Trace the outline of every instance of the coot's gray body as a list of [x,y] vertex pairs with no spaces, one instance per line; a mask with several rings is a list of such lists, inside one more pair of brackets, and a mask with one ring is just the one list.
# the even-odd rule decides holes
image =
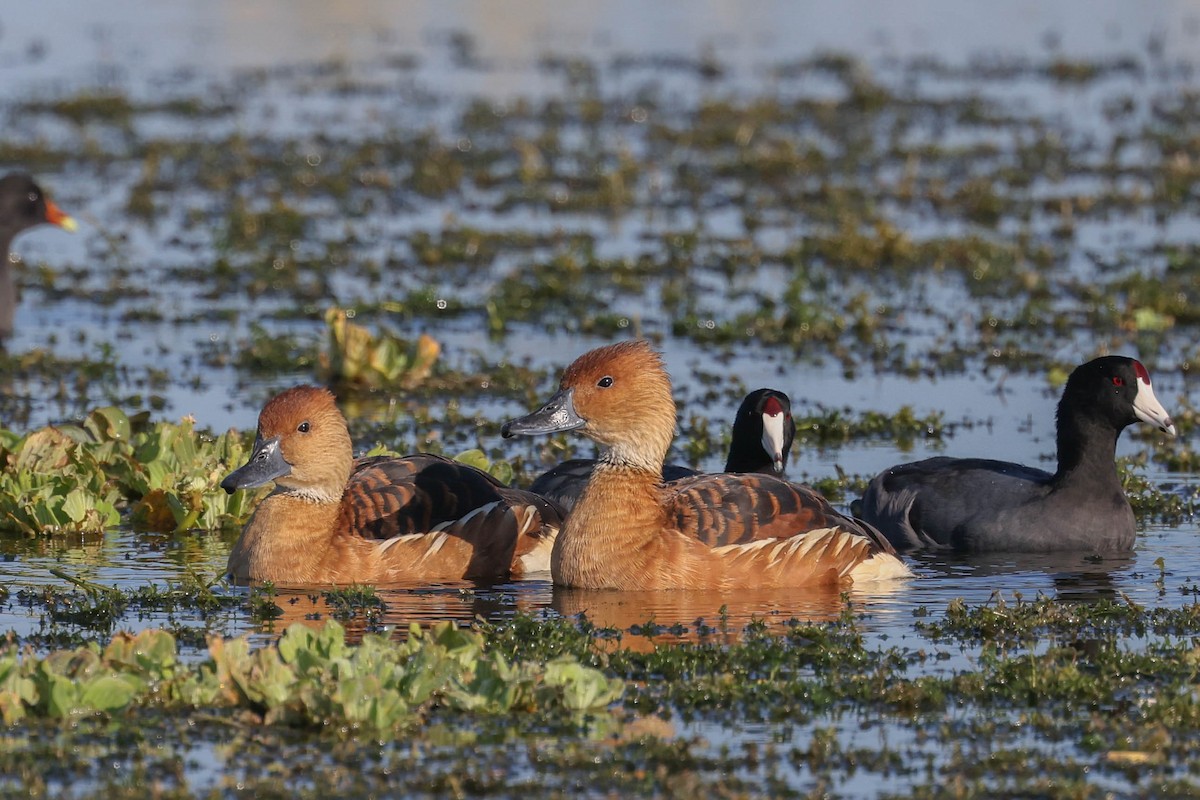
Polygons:
[[1134,544],[1135,520],[1115,467],[1115,450],[1120,431],[1140,419],[1174,436],[1174,424],[1153,393],[1149,374],[1139,361],[1111,355],[1083,364],[1071,374],[1059,405],[1057,424],[1058,470],[1052,474],[1032,467],[986,459],[933,458],[889,468],[871,480],[861,503],[860,516],[877,527],[900,551],[922,548],[943,548],[969,552],[992,551],[1044,552],[1067,550],[1106,552],[1130,550]]

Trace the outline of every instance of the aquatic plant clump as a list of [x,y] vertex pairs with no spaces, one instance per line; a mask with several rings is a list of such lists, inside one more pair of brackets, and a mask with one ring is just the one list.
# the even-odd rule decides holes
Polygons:
[[[29,535],[98,532],[127,523],[138,531],[230,530],[244,523],[265,491],[225,493],[218,485],[223,477],[248,458],[251,434],[232,430],[216,436],[195,430],[191,417],[174,422],[149,423],[145,412],[131,417],[113,406],[93,410],[81,423],[48,426],[23,435],[0,428],[0,529]],[[505,483],[511,482],[515,472],[509,461],[489,459],[484,452],[474,447],[455,456],[456,460],[487,471]],[[400,455],[378,444],[365,455]]]
[[375,337],[365,328],[350,321],[350,315],[343,309],[332,307],[325,312],[328,345],[326,351],[319,355],[320,370],[323,378],[332,382],[365,388],[392,387],[406,389],[419,385],[429,377],[441,351],[439,343],[428,335],[421,335],[413,346],[386,332]]
[[485,648],[483,636],[444,621],[426,631],[414,624],[402,643],[368,633],[358,645],[347,645],[345,629],[333,619],[317,630],[299,623],[290,627],[274,646],[252,649],[247,638],[210,637],[207,660],[195,665],[179,660],[174,637],[162,630],[148,629],[134,635],[120,634],[102,649],[95,644],[38,658],[11,647],[0,655],[0,718],[10,725],[29,717],[67,718],[99,712],[114,713],[133,706],[156,706],[176,710],[217,707],[249,710],[265,724],[329,730],[367,730],[377,734],[395,733],[417,723],[432,706],[479,714],[505,714],[529,711],[573,713],[600,712],[622,696],[623,682],[566,656],[539,662],[511,660]]
[[239,523],[247,516],[255,496],[245,494],[226,496],[216,489],[221,476],[248,455],[246,437],[232,430],[215,437],[195,432],[193,419],[148,424],[145,415],[132,418],[114,407],[95,409],[82,423],[48,426],[23,436],[0,430],[0,529],[29,534],[100,531],[117,525],[127,510],[132,524],[141,530],[168,531],[198,528],[217,529]]

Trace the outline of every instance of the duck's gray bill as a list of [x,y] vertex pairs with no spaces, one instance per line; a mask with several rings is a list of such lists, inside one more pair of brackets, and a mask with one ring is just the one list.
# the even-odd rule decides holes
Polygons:
[[280,449],[278,436],[267,440],[256,440],[253,450],[247,463],[230,474],[221,482],[220,487],[230,494],[239,489],[257,487],[291,473],[291,466],[283,457]]
[[583,427],[587,422],[576,412],[573,402],[573,389],[566,389],[558,392],[541,408],[525,416],[509,421],[502,426],[501,433],[504,438],[510,438],[519,435],[529,435],[546,434],[577,429]]

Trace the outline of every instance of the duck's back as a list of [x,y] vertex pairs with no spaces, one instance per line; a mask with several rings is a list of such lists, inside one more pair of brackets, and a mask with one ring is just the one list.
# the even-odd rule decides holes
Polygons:
[[867,538],[876,548],[886,552],[894,552],[892,546],[877,530],[837,511],[824,497],[808,486],[761,474],[726,474],[699,475],[663,485],[663,502],[679,531],[692,535],[711,547],[790,537],[812,530],[836,527]]
[[1069,549],[1092,550],[1128,549],[1132,543],[1134,528],[1132,513],[1119,487],[1090,487],[1083,497],[1069,487],[1055,487],[1051,473],[1022,465],[987,459],[959,459],[939,457],[894,467],[873,478],[864,495],[861,513],[865,520],[875,525],[902,551],[918,548],[947,548],[970,552],[993,551],[1044,552]]
[[557,526],[561,515],[553,504],[531,493],[512,489],[481,470],[436,455],[418,454],[400,458],[388,456],[369,457],[357,460],[343,498],[340,528],[367,538],[383,539],[431,531],[437,526],[460,519],[478,509],[496,502],[515,508],[532,504],[543,518]]
[[[567,512],[573,509],[596,466],[596,459],[570,459],[559,464],[539,476],[530,486],[528,491],[555,502]],[[681,466],[668,464],[663,467],[663,480],[669,482],[697,475],[697,471]]]

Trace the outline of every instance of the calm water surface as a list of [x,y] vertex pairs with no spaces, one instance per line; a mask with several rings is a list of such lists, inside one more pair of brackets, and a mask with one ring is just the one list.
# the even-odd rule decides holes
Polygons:
[[[1120,133],[1104,115],[1105,103],[1130,92],[1195,93],[1200,83],[1191,70],[1200,58],[1200,9],[1190,3],[862,3],[418,2],[95,3],[47,0],[0,9],[0,107],[94,90],[119,91],[143,102],[182,97],[239,98],[236,116],[190,123],[167,117],[136,120],[142,138],[252,134],[309,136],[318,155],[322,135],[361,137],[393,128],[451,133],[463,105],[476,97],[496,106],[562,95],[563,77],[537,67],[540,57],[566,53],[594,60],[606,69],[602,92],[618,97],[652,82],[662,102],[686,108],[707,95],[820,96],[820,82],[781,83],[773,68],[826,51],[853,52],[883,85],[951,96],[974,92],[1004,102],[1018,114],[1070,137],[1093,136],[1099,150]],[[46,175],[54,196],[84,222],[79,236],[43,229],[23,235],[16,249],[28,265],[91,266],[72,297],[27,290],[11,351],[46,349],[65,358],[114,351],[129,376],[151,367],[165,371],[161,416],[195,415],[203,428],[251,427],[267,390],[287,381],[261,381],[197,359],[198,351],[244,340],[251,322],[311,334],[312,320],[270,319],[273,299],[225,298],[238,315],[197,317],[213,299],[170,276],[174,268],[211,266],[216,245],[183,225],[183,213],[219,201],[185,188],[152,225],[130,222],[125,203],[144,166],[134,158],[108,167]],[[620,594],[556,590],[544,578],[496,587],[384,588],[382,625],[403,631],[411,622],[501,620],[515,613],[575,616],[624,631],[622,643],[645,648],[657,641],[729,641],[752,619],[833,621],[851,607],[870,641],[882,646],[928,647],[913,619],[939,616],[955,597],[972,604],[1042,595],[1073,600],[1119,599],[1153,607],[1192,603],[1200,581],[1200,545],[1196,523],[1144,529],[1131,556],[1095,561],[1075,556],[960,558],[938,555],[913,558],[916,579],[883,587],[855,587],[847,596],[809,591]],[[731,383],[779,385],[803,407],[944,412],[953,436],[900,451],[892,442],[803,449],[794,455],[793,475],[867,474],[929,454],[984,455],[1046,466],[1053,453],[1054,391],[1040,378],[977,368],[939,377],[844,371],[837,363],[751,346],[718,365],[703,345],[667,335],[663,345],[684,409],[727,425],[729,411],[687,402],[700,393],[698,375],[718,373]],[[0,574],[10,593],[0,605],[0,629],[25,637],[45,629],[44,611],[19,593],[65,584],[61,575],[117,588],[172,584],[194,574],[207,581],[221,574],[232,539],[216,534],[153,536],[122,530],[88,538],[0,539]],[[654,211],[620,218],[493,209],[478,196],[409,202],[402,212],[329,220],[318,206],[304,211],[357,235],[356,258],[410,257],[399,240],[452,222],[487,230],[592,231],[605,258],[636,257],[666,232],[693,229],[743,236],[741,216],[725,208]],[[1137,58],[1150,65],[1148,77],[1066,88],[1026,74],[998,85],[971,74],[907,76],[900,64],[921,56],[960,66],[1044,58],[1048,53],[1087,59]],[[1134,213],[1076,229],[1073,249],[1059,268],[1084,281],[1098,269],[1087,253],[1122,254],[1173,244],[1200,245],[1200,224],[1186,212],[1164,222]],[[434,332],[449,353],[472,350],[492,358],[558,368],[607,337],[538,330],[491,341],[480,333],[478,320],[449,320]],[[919,304],[963,309],[962,324],[974,328],[981,308],[963,288],[934,279],[908,288],[912,347],[926,347],[947,337],[945,317],[918,312]],[[330,611],[312,592],[279,590],[282,617],[264,625],[241,610],[223,612],[215,627],[265,640],[292,621],[317,625]],[[66,121],[20,119],[2,138],[83,148],[88,138]],[[29,428],[79,413],[44,386],[17,384],[32,409],[22,422]],[[918,129],[912,135],[949,148],[995,137],[1000,148],[1013,143],[982,128]],[[718,84],[670,70],[655,76],[655,58],[712,59],[724,69]],[[1173,369],[1155,377],[1158,396],[1169,408],[1190,405],[1193,377]],[[679,731],[717,741],[755,740],[779,731],[698,725]],[[516,403],[484,397],[463,399],[465,413],[497,419],[522,411]],[[1091,330],[1065,331],[1054,355],[1069,360],[1097,346]],[[197,785],[204,786],[235,754],[200,746]],[[378,291],[331,267],[328,278],[339,297],[353,301]],[[932,215],[904,213],[898,223],[918,239],[947,232]],[[189,620],[187,611],[124,616],[116,627],[132,629]],[[804,233],[801,225],[768,221],[754,236],[781,246]],[[1167,475],[1151,465],[1147,477],[1189,495],[1197,484],[1193,475]],[[1096,188],[1066,176],[1032,190],[1053,196]],[[149,304],[178,314],[156,322],[130,322],[123,312]],[[333,64],[354,82],[355,92],[340,91],[315,65]],[[438,291],[465,299],[482,290],[447,277]],[[622,299],[614,310],[640,320],[644,299]],[[974,653],[957,651],[928,669],[951,671]],[[1147,451],[1156,442],[1125,437],[1120,454]],[[94,402],[135,391],[120,385],[91,393]],[[1195,346],[1186,340],[1164,348],[1182,360]],[[113,305],[96,305],[86,294],[114,290]],[[1026,221],[1035,236],[1050,228],[1050,216]],[[670,328],[651,311],[643,321],[652,332]],[[881,788],[865,778],[845,790],[873,793]],[[752,279],[767,289],[778,276],[765,269]],[[246,589],[217,583],[215,591],[239,597]],[[524,266],[501,261],[491,267],[495,275]],[[1150,119],[1142,108],[1128,125]],[[720,469],[717,455],[701,466]]]
[[[961,7],[953,2],[829,7],[819,3],[707,3],[687,8],[630,3],[522,3],[520,14],[485,3],[352,3],[160,4],[121,0],[114,3],[46,2],[0,11],[0,98],[14,103],[96,89],[122,91],[148,100],[246,89],[238,117],[202,123],[200,133],[228,130],[370,131],[372,125],[441,126],[472,97],[499,104],[561,92],[561,79],[537,67],[543,55],[570,52],[605,63],[673,57],[718,59],[724,72],[718,92],[780,92],[772,68],[825,51],[850,51],[877,70],[878,81],[896,80],[888,66],[926,55],[948,64],[1005,63],[1047,55],[1105,60],[1132,57],[1163,65],[1155,88],[1187,91],[1200,39],[1200,12],[1185,2],[1136,9],[1121,3]],[[848,377],[836,364],[801,361],[793,354],[749,347],[742,358],[713,365],[705,346],[669,336],[663,344],[686,414],[696,411],[725,426],[728,410],[688,407],[696,373],[719,371],[730,381],[781,386],[803,406],[945,413],[953,437],[900,452],[889,441],[795,452],[794,475],[872,474],[894,463],[935,454],[985,455],[1047,465],[1052,456],[1054,391],[1040,380],[975,369],[939,378],[864,372]],[[1098,564],[1024,559],[998,564],[929,557],[916,561],[917,580],[888,590],[856,589],[850,599],[877,635],[905,629],[915,607],[936,612],[955,596],[981,603],[995,592],[1094,598],[1122,593],[1141,603],[1185,603],[1182,589],[1200,577],[1200,546],[1190,525],[1145,530],[1131,559]],[[28,291],[11,350],[46,348],[64,356],[95,353],[98,346],[114,347],[124,366],[156,365],[167,372],[162,415],[195,414],[201,426],[251,428],[265,391],[230,367],[197,364],[194,353],[207,343],[238,340],[255,313],[224,320],[127,324],[119,313],[78,299],[45,297]],[[205,242],[180,238],[171,211],[153,226],[132,225],[123,208],[139,167],[132,161],[103,175],[74,176],[69,168],[49,179],[56,196],[86,223],[75,238],[44,228],[24,235],[17,249],[28,263],[111,263],[116,245],[135,285],[165,308],[202,308],[212,301],[187,286],[180,292],[156,285],[171,265],[211,263]],[[502,616],[517,610],[588,615],[620,627],[652,619],[665,626],[715,619],[724,606],[734,627],[754,616],[826,619],[842,612],[841,599],[806,595],[622,598],[577,596],[535,581],[497,590],[390,594],[386,622]],[[92,581],[120,587],[175,580],[183,568],[211,578],[223,569],[228,536],[151,537],[118,531],[92,540],[3,541],[6,577],[12,587],[56,582],[51,565]],[[610,220],[515,211],[494,217],[454,198],[411,206],[399,216],[358,221],[376,248],[388,251],[388,235],[435,229],[449,217],[486,228],[593,230],[609,256],[637,255],[647,234],[678,227],[670,217]],[[1097,87],[1057,89],[1026,75],[1001,87],[966,74],[925,79],[931,92],[1004,91],[1020,114],[1110,137],[1097,103],[1140,85],[1118,77]],[[608,338],[540,332],[485,342],[475,322],[451,321],[435,332],[452,355],[456,348],[557,367]],[[1162,226],[1135,217],[1118,220],[1126,231],[1080,229],[1077,251],[1200,240],[1197,224],[1183,215]],[[360,91],[332,93],[318,80],[272,81],[263,75],[330,62],[345,65]],[[33,404],[29,427],[71,414],[35,386],[21,386]],[[77,130],[43,121],[13,130],[10,137],[76,142]],[[707,91],[703,83],[667,70],[665,96],[685,105]],[[1168,408],[1192,395],[1185,375],[1169,371],[1155,383]],[[467,412],[499,418],[523,410],[508,400],[463,399]],[[915,290],[941,307],[964,303],[964,295],[935,281]],[[988,135],[975,129],[927,132],[944,146]],[[943,322],[914,315],[915,342],[936,339]],[[717,208],[689,224],[740,232]],[[35,623],[10,605],[0,624],[21,632]],[[138,119],[156,135],[181,135],[178,123]],[[605,84],[613,94],[638,87],[643,73]],[[797,231],[768,225],[759,235],[785,243]],[[105,289],[121,283],[97,268],[86,279]],[[1062,343],[1065,358],[1087,343],[1086,330]],[[1153,586],[1159,557],[1165,562],[1167,591]],[[1192,475],[1169,476],[1179,492],[1191,492]],[[1123,437],[1121,454],[1154,447]],[[278,329],[309,325],[281,320]],[[375,82],[384,95],[361,90]],[[716,454],[702,466],[720,468]]]

